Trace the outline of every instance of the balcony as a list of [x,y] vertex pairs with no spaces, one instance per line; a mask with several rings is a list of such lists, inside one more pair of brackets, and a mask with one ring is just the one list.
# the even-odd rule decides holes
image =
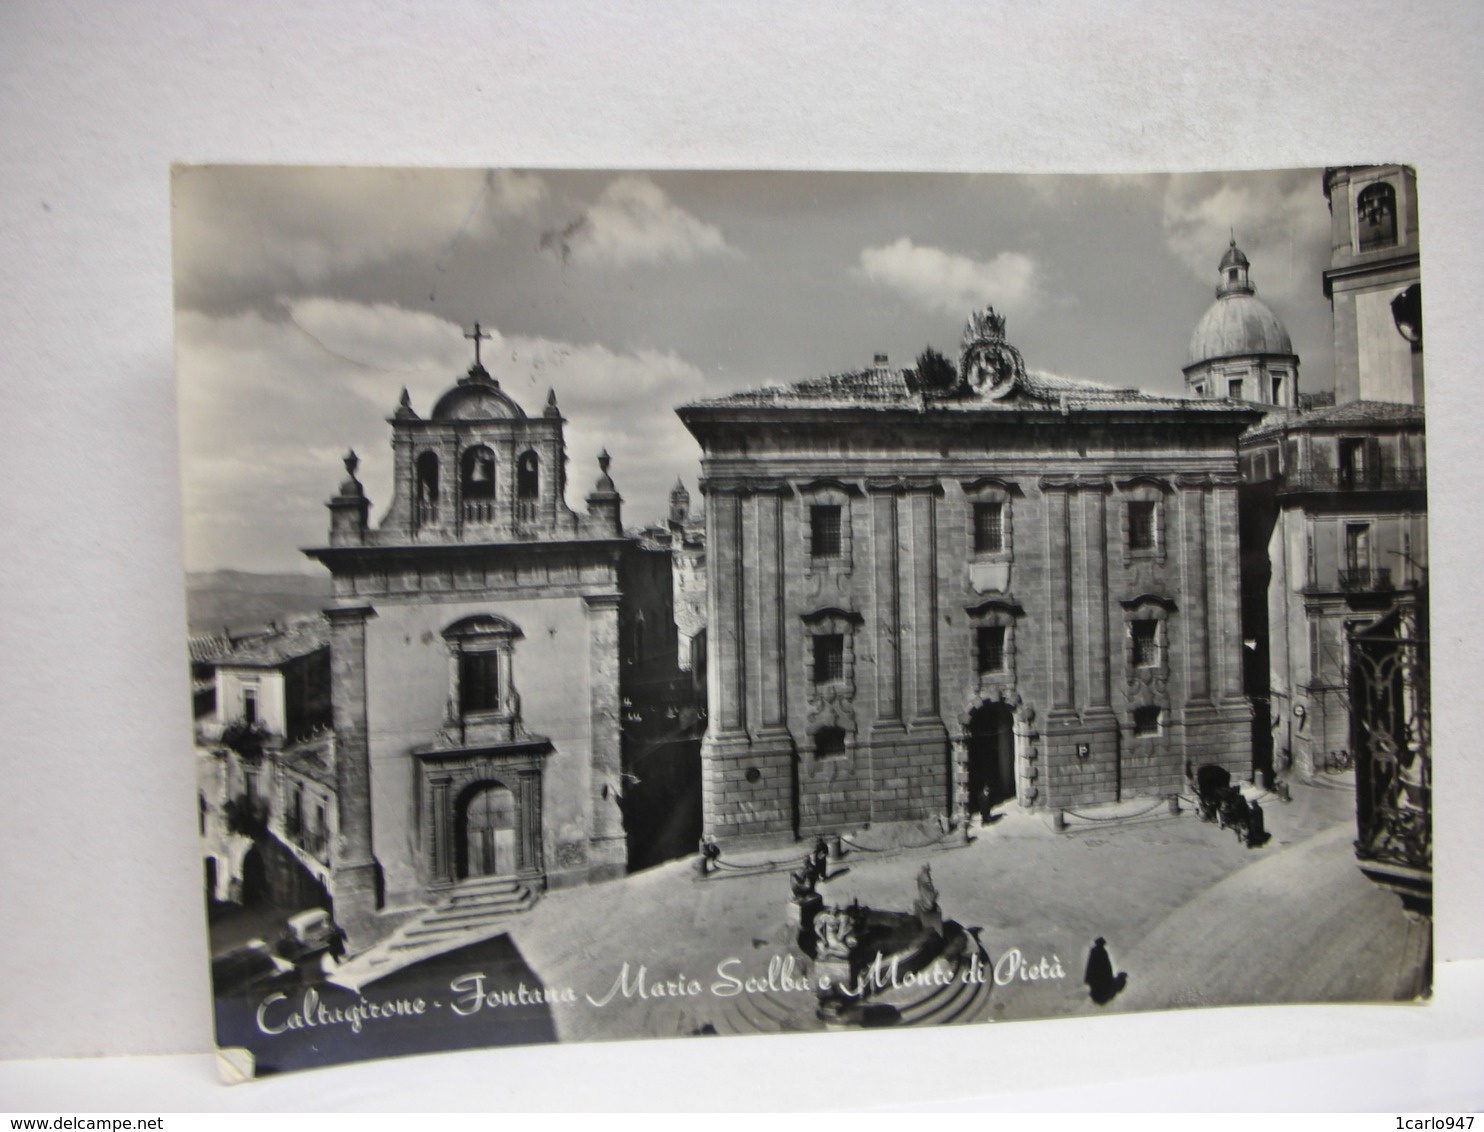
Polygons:
[[1425,469],[1418,467],[1389,467],[1356,469],[1312,467],[1299,470],[1285,477],[1278,490],[1281,495],[1303,492],[1368,492],[1391,491],[1426,491]]
[[1357,567],[1339,570],[1339,588],[1346,592],[1372,592],[1389,591],[1394,588],[1390,568]]
[[462,518],[465,523],[489,523],[494,520],[495,510],[494,501],[489,499],[475,499],[462,502]]

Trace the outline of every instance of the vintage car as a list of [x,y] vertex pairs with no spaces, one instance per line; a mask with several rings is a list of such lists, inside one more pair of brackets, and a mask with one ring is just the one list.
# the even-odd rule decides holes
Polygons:
[[315,959],[332,950],[339,931],[327,911],[320,909],[312,909],[295,914],[289,919],[277,946],[278,955],[293,964],[301,964]]
[[275,954],[264,939],[253,939],[212,959],[212,981],[215,994],[220,997],[277,985],[294,974],[294,964]]

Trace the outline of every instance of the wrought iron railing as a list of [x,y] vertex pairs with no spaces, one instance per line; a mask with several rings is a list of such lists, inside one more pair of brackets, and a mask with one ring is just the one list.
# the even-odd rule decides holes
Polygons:
[[1353,567],[1340,570],[1338,576],[1340,590],[1348,592],[1388,591],[1393,589],[1391,568],[1379,567]]
[[1360,469],[1335,468],[1319,466],[1304,468],[1287,474],[1279,489],[1283,493],[1315,491],[1344,492],[1419,490],[1426,490],[1426,469],[1419,467],[1372,467]]
[[462,505],[462,517],[465,522],[476,523],[485,523],[492,522],[494,518],[494,500],[465,500]]

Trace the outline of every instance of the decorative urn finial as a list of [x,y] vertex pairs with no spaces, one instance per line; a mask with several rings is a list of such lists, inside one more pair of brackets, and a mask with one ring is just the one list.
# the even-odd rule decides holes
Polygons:
[[343,463],[348,475],[346,480],[341,484],[340,491],[341,496],[360,496],[364,494],[363,488],[355,475],[361,460],[351,448],[343,458]]

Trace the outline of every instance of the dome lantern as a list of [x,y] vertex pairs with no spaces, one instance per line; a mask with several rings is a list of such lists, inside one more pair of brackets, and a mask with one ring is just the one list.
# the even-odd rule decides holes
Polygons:
[[1249,279],[1249,260],[1237,246],[1233,235],[1228,248],[1219,265],[1220,279],[1215,293],[1218,299],[1229,295],[1240,294],[1252,295],[1256,292]]

